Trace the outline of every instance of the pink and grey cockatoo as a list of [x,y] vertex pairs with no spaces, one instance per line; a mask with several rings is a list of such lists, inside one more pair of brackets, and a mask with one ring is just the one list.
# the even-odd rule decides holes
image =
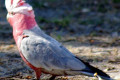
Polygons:
[[8,12],[7,17],[8,21],[12,27],[13,29],[13,35],[19,51],[22,58],[28,66],[32,68],[35,71],[37,80],[38,79],[40,79],[41,73],[44,73],[53,75],[54,76],[50,79],[54,79],[56,75],[57,76],[76,75],[85,74],[83,75],[94,76],[98,76],[106,80],[112,80],[107,74],[83,61],[78,58],[73,54],[69,51],[57,41],[43,32],[39,27],[36,22],[34,12],[32,6],[29,5],[29,4],[22,0],[5,0],[5,4]]

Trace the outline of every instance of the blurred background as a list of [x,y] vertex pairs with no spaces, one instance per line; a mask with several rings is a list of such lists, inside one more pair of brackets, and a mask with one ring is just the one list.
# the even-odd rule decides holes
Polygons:
[[[52,35],[52,33],[58,37],[60,40],[61,36],[69,35],[74,36],[107,36],[118,37],[120,34],[120,0],[81,0],[25,0],[28,2],[32,5],[35,11],[36,19],[36,20],[38,23],[38,24],[47,34]],[[0,3],[0,39],[3,38],[12,38],[12,29],[6,20],[6,14],[7,14],[4,3],[4,0],[1,0]]]
[[[42,30],[43,30],[49,35],[53,37],[59,41],[62,42],[64,46],[65,46],[72,52],[79,56],[79,55],[83,56],[81,58],[95,65],[105,69],[108,71],[110,70],[115,71],[119,71],[117,67],[117,66],[120,62],[120,53],[119,55],[120,49],[119,50],[120,40],[120,0],[25,0],[28,2],[33,6],[35,13],[36,17],[35,17],[38,24]],[[6,19],[7,12],[4,3],[5,0],[0,0],[0,54],[0,64],[4,65],[4,69],[7,64],[9,63],[3,63],[9,61],[10,64],[15,66],[16,63],[16,67],[10,66],[13,67],[13,68],[16,72],[17,70],[18,65],[21,66],[18,70],[18,72],[22,70],[22,74],[23,72],[27,73],[24,70],[24,67],[20,65],[25,63],[20,62],[21,61],[20,57],[16,48],[15,43],[12,36],[12,29]],[[11,74],[10,70],[9,73],[5,72],[1,66],[0,69],[0,75],[3,75],[3,71],[6,75]],[[7,54],[7,60],[1,60],[5,57],[4,54]],[[101,66],[101,64],[104,65],[104,64],[107,66]],[[14,55],[8,53],[15,53]],[[103,57],[104,53],[106,55],[108,55]],[[27,74],[32,72],[28,71]],[[96,54],[100,55],[96,57]],[[103,60],[105,61],[103,63],[102,59]],[[118,62],[119,63],[114,63],[114,62]],[[84,53],[86,54],[81,54]],[[93,54],[88,54],[91,53]],[[98,54],[103,54],[101,55]],[[17,57],[18,59],[15,58]]]

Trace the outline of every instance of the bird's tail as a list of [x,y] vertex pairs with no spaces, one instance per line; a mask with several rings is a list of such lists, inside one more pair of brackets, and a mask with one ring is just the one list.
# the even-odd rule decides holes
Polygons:
[[110,78],[111,77],[104,72],[103,71],[92,66],[88,63],[83,61],[80,59],[76,57],[78,59],[83,62],[86,66],[86,69],[85,69],[80,72],[86,75],[91,76],[92,76],[104,79],[105,80],[112,80],[114,79]]

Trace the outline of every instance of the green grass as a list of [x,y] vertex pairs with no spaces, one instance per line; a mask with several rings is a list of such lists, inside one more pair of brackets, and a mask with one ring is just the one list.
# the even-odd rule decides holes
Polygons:
[[79,20],[79,24],[87,25],[91,24],[95,24],[95,21],[91,19],[87,19],[89,20]]
[[120,0],[112,0],[113,3],[120,3]]
[[57,1],[55,0],[40,0],[42,1],[37,0],[33,0],[32,3],[31,3],[34,8],[41,8],[46,7],[45,4],[46,3],[52,3]]
[[38,16],[37,19],[39,22],[40,23],[44,23],[42,22],[48,23],[52,22],[40,16]]
[[61,35],[57,35],[57,40],[61,40],[62,36],[61,38]]
[[107,10],[104,5],[105,4],[100,4],[98,7],[98,11],[101,12],[105,13],[106,11],[107,13]]
[[34,1],[36,0],[32,1],[32,6],[35,8],[39,8],[44,7],[44,2]]
[[38,23],[53,23],[59,26],[63,27],[63,28],[68,26],[70,22],[70,19],[66,17],[67,18],[57,19],[59,18],[55,19],[57,18],[50,20],[46,19],[40,16],[39,16],[35,19],[37,19]]
[[65,27],[68,26],[69,22],[70,24],[70,19],[66,18],[62,18],[64,19],[56,19],[52,20],[52,22],[59,26]]
[[56,2],[56,0],[46,0],[44,1],[51,2]]
[[79,20],[79,24],[86,25],[90,25],[88,24],[94,25],[94,24],[98,25],[103,24],[104,20],[102,19],[97,20],[95,19],[89,19],[83,20],[79,19],[78,22]]

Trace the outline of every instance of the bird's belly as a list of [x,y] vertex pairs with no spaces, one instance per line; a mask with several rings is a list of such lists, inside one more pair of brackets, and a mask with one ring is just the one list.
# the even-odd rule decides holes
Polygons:
[[[56,75],[60,76],[65,75],[67,75],[64,70],[58,70],[52,69],[49,71],[45,69],[42,69],[42,72],[46,74]],[[28,61],[26,59],[21,52],[20,54],[23,60],[28,66],[34,70],[40,69],[34,66]]]
[[59,76],[63,76],[68,74],[64,73],[66,72],[62,70],[57,70],[53,69],[50,71],[48,71],[44,69],[42,69],[42,72],[46,74],[49,74]]
[[42,69],[42,72],[46,74],[49,74],[59,76],[70,76],[81,75],[85,75],[83,74],[79,71],[75,71],[67,70],[54,70],[54,69],[50,71],[45,71],[47,70]]
[[41,69],[34,66],[28,61],[26,59],[20,51],[20,55],[25,63],[31,68],[34,70]]

